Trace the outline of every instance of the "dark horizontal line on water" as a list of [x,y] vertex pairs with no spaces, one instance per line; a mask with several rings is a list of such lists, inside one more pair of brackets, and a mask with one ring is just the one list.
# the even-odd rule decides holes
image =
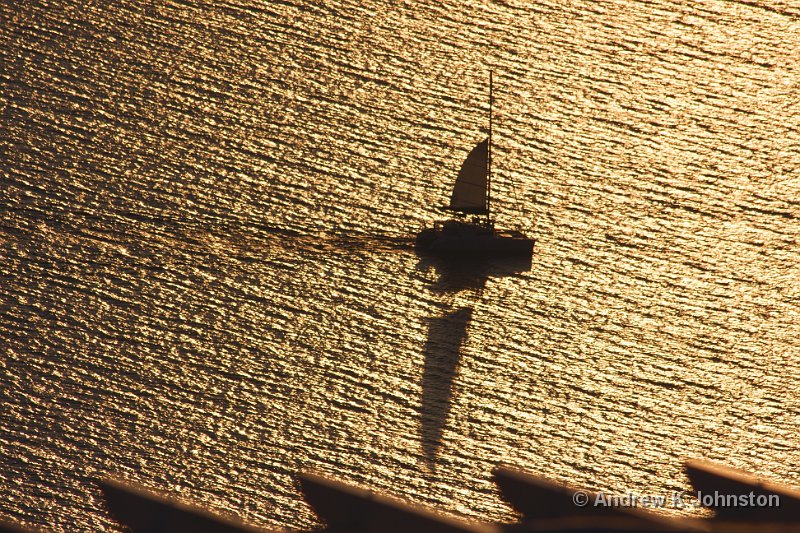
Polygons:
[[755,9],[759,9],[790,18],[793,20],[800,20],[800,10],[795,12],[774,7],[765,4],[750,0],[722,0],[731,3],[744,5]]
[[735,205],[744,211],[748,211],[768,215],[781,217],[787,219],[794,219],[800,217],[800,216],[786,211],[782,211],[759,208],[751,205],[739,204]]

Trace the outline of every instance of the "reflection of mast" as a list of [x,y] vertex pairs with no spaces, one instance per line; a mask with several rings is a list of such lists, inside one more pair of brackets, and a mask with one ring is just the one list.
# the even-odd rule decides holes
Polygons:
[[487,179],[486,202],[486,206],[487,220],[491,220],[490,209],[491,170],[492,154],[492,117],[493,95],[493,79],[492,72],[490,69],[489,112],[489,132],[487,166]]

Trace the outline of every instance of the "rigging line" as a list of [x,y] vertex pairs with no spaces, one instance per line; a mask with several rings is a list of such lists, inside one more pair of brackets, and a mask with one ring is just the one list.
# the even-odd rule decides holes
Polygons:
[[524,214],[522,212],[518,198],[514,179],[510,177],[510,179],[512,187],[512,191],[514,196],[515,202],[515,206],[520,217],[520,218],[524,218]]
[[516,210],[520,218],[524,218],[524,214],[522,211],[516,190],[516,186],[515,181],[513,177],[509,176],[509,180],[511,183],[512,192],[514,196]]

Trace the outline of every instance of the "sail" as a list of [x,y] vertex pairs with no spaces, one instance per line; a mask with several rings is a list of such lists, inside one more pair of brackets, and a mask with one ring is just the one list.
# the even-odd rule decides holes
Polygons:
[[488,138],[474,147],[462,165],[450,201],[450,209],[458,212],[476,214],[487,214],[487,200],[488,150]]

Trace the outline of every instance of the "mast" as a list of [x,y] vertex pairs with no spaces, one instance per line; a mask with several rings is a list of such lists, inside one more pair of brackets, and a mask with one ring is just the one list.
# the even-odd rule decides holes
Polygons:
[[489,79],[490,83],[489,98],[489,134],[488,149],[487,172],[486,210],[487,214],[487,222],[491,222],[490,203],[491,177],[492,147],[492,116],[493,94],[493,74],[491,69]]

